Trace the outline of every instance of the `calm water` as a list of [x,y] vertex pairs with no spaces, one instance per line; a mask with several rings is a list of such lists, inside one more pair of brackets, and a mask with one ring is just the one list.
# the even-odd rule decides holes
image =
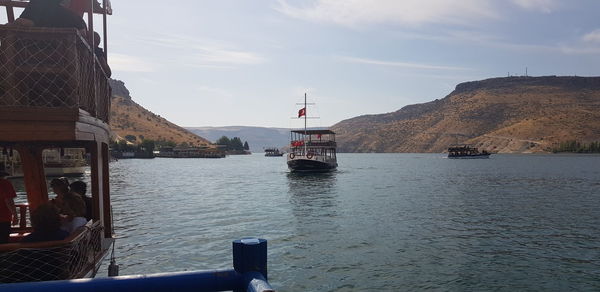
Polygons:
[[[452,290],[485,291],[544,290],[549,291],[600,290],[600,156],[552,155],[496,155],[487,160],[449,160],[438,154],[339,154],[340,167],[336,173],[317,175],[297,175],[288,173],[284,157],[269,158],[256,154],[249,156],[230,156],[225,159],[179,159],[123,160],[111,164],[113,209],[118,237],[116,254],[122,275],[174,271],[231,268],[231,241],[246,236],[258,236],[269,240],[269,275],[271,284],[281,291],[379,291]],[[106,265],[100,273],[106,275]]]

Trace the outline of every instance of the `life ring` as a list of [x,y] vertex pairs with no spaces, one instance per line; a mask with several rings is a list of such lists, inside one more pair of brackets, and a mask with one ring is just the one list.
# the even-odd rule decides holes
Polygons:
[[295,158],[295,154],[294,153],[290,153],[289,156],[290,159],[294,159]]
[[314,155],[312,154],[314,153],[309,152],[309,154],[308,152],[306,156],[307,158],[308,159],[312,159]]

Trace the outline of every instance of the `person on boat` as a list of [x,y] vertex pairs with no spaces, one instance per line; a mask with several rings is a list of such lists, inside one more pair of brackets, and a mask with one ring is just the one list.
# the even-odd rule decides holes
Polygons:
[[87,186],[85,182],[81,181],[76,181],[72,183],[71,183],[69,187],[70,191],[79,194],[83,200],[86,206],[85,218],[88,220],[92,220],[92,214],[93,210],[92,205],[92,198],[86,196],[87,188]]
[[61,5],[62,0],[31,0],[28,5],[21,14],[19,18],[14,21],[13,25],[32,27],[32,26],[39,27],[73,28],[80,30],[86,30],[87,26],[82,17],[79,16],[69,9]]
[[50,186],[55,194],[56,194],[56,198],[51,201],[52,203],[56,204],[59,209],[62,203],[62,199],[65,194],[69,192],[69,183],[67,178],[62,177],[60,178],[51,179]]
[[23,238],[21,242],[29,243],[47,241],[63,240],[68,237],[69,233],[66,231],[60,229],[61,221],[57,208],[52,204],[47,203],[39,206],[31,213],[31,223],[33,228],[33,232]]
[[73,232],[82,226],[86,224],[88,220],[84,217],[86,209],[85,204],[83,200],[80,195],[74,192],[68,192],[63,196],[62,201],[62,207],[59,212],[60,212],[62,218],[62,222],[60,228],[61,229],[68,232],[69,234]]
[[17,214],[16,207],[13,199],[17,196],[13,186],[9,180],[5,179],[9,174],[2,169],[0,169],[0,244],[8,243],[11,229],[11,224],[17,222]]
[[[94,37],[94,47],[93,49],[96,56],[99,62],[107,77],[111,77],[112,73],[110,67],[107,62],[106,55],[103,49],[99,47],[100,43],[100,34],[94,31],[93,33]],[[91,31],[90,34],[92,33]]]

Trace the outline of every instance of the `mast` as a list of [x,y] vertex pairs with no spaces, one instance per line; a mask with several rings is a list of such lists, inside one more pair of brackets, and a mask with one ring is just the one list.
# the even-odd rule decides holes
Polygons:
[[[305,122],[304,133],[306,139],[307,133],[307,95],[305,91],[304,109],[305,112],[304,117]],[[307,155],[307,145],[306,147],[307,141],[305,141],[304,144],[304,155]]]

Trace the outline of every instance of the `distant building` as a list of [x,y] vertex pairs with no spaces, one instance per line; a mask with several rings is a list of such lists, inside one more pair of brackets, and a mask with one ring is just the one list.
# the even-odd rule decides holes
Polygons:
[[156,157],[171,158],[225,158],[225,153],[221,149],[215,148],[211,148],[207,146],[203,146],[199,147],[161,147],[157,153],[156,152]]

